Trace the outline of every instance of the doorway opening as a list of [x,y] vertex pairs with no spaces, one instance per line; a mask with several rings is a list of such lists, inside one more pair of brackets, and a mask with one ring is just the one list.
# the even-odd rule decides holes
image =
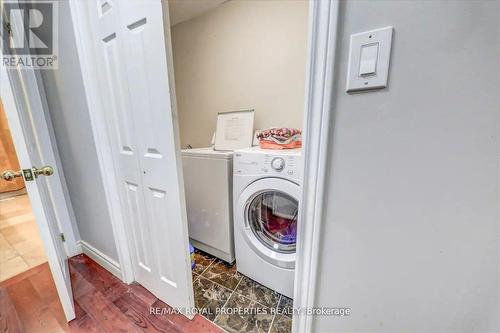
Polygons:
[[[213,1],[200,3],[169,0],[170,26],[164,29],[170,31],[172,55],[181,150],[189,239],[194,248],[193,284],[195,307],[200,314],[230,332],[247,331],[278,332],[291,332],[292,324],[294,279],[299,202],[301,195],[301,149],[280,149],[286,145],[273,145],[274,151],[258,140],[259,132],[269,133],[273,128],[275,137],[288,135],[300,137],[304,116],[309,15],[309,1]],[[236,116],[253,110],[253,123],[249,125]],[[229,114],[236,115],[231,119],[232,125],[221,129],[222,119]],[[248,136],[241,128],[250,129],[250,141],[237,140]],[[229,313],[234,309],[243,310]]]
[[[219,266],[228,265],[224,268],[236,277],[237,283],[222,303],[227,304],[232,295],[244,302],[258,306],[263,304],[235,291],[245,278],[238,271],[241,267],[241,262],[232,267],[232,260],[221,260],[216,254],[209,258],[207,251],[195,251],[195,274],[189,270],[190,262],[187,223],[185,206],[194,201],[188,199],[186,183],[195,178],[179,173],[182,165],[180,148],[205,147],[210,144],[214,121],[207,121],[194,114],[191,120],[200,132],[212,127],[202,141],[183,141],[182,108],[179,94],[178,71],[176,67],[175,40],[172,64],[168,6],[159,7],[157,2],[109,4],[103,0],[100,6],[72,3],[72,13],[76,28],[75,32],[90,112],[90,116],[108,203],[113,213],[111,217],[123,279],[127,283],[137,281],[174,308],[191,309],[195,304],[196,293],[190,278],[216,288],[228,288],[207,278],[208,273],[216,273]],[[258,78],[272,86],[262,93],[271,102],[292,100],[300,122],[304,117],[304,104],[307,111],[306,124],[286,124],[291,118],[290,108],[273,106],[265,108],[254,106],[250,103],[234,103],[235,97],[246,97],[254,95],[247,89],[240,89],[224,100],[233,101],[232,106],[211,108],[217,112],[249,110],[266,110],[267,114],[263,119],[273,121],[268,124],[256,120],[255,129],[289,126],[294,129],[307,128],[308,142],[319,141],[321,132],[309,129],[323,122],[311,118],[310,110],[319,103],[324,94],[311,95],[311,88],[327,91],[316,87],[316,83],[322,83],[324,63],[317,64],[314,24],[324,26],[315,2],[305,1],[304,24],[298,39],[296,30],[288,29],[282,39],[302,47],[304,51],[298,53],[261,47],[260,40],[254,43],[248,42],[257,30],[249,29],[247,35],[239,38],[243,43],[267,53],[264,58],[287,60],[301,58],[293,68],[302,71],[302,75],[290,98],[278,98],[276,93],[282,89],[281,81],[291,82],[293,70],[285,71],[284,75],[270,75],[270,69],[283,69],[283,61],[262,70],[249,70],[248,76],[225,81],[226,86],[231,88],[241,81]],[[302,213],[293,211],[301,204],[307,204],[308,198],[301,202],[300,169],[303,164],[298,156],[280,156],[280,159],[268,159],[269,168],[284,176],[269,183],[258,182],[254,188],[269,194],[253,193],[247,198],[258,198],[254,205],[253,226],[262,226],[252,234],[263,232],[286,244],[286,250],[292,249],[289,235],[278,234],[276,226],[289,225],[281,230],[307,229],[300,220]],[[204,101],[213,96],[219,97],[228,91],[218,88],[207,95],[193,94],[186,97],[203,102],[196,109],[201,112],[208,107]],[[258,322],[270,330],[274,323],[284,321],[283,326],[289,330],[292,319],[280,314]],[[187,70],[192,70],[197,79],[190,88],[194,88],[203,80],[216,86],[206,72],[197,71],[188,63]],[[290,274],[291,253],[281,253],[275,266],[285,269],[286,275]],[[307,238],[297,244],[297,253],[303,264],[294,268],[298,275],[303,269],[304,251],[300,246],[311,247]],[[283,295],[291,300],[294,292],[280,292],[267,309],[276,313]],[[252,2],[234,1],[228,2],[220,1],[219,7],[228,9],[227,5],[255,3],[277,5],[285,1]],[[212,34],[209,39],[191,38],[192,43],[223,41],[219,34]],[[247,287],[259,294],[264,294],[265,287],[276,293],[263,282]],[[274,250],[258,240],[252,244],[263,249],[262,253]],[[250,68],[244,63],[230,59],[239,71]],[[207,198],[217,197],[221,188],[213,187]],[[238,55],[245,55],[245,49],[225,47]],[[265,38],[276,37],[272,29],[265,29]],[[308,144],[308,154],[318,155],[314,148]],[[240,16],[236,21],[247,23],[248,16]],[[208,62],[218,60],[217,55],[205,58]],[[295,284],[302,286],[311,279],[306,278]],[[211,308],[215,304],[210,300],[202,308]],[[199,174],[208,171],[198,164]],[[253,82],[251,88],[259,88],[259,82]],[[308,12],[309,3],[312,10],[310,23]],[[98,63],[104,70],[94,72]],[[308,35],[313,37],[308,51]],[[157,16],[163,8],[163,21]],[[298,292],[299,304],[308,303],[301,299]],[[235,25],[224,25],[230,31]],[[261,20],[262,25],[274,20]],[[222,71],[228,68],[211,66]],[[246,195],[231,198],[232,202]],[[172,250],[182,255],[174,257]],[[246,276],[254,283],[258,279]],[[305,176],[303,180],[306,185],[309,181]],[[312,161],[309,155],[305,162]]]

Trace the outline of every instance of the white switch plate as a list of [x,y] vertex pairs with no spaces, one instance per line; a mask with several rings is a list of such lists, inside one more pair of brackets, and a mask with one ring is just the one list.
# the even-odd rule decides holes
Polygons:
[[376,74],[376,67],[378,55],[378,43],[370,43],[372,44],[363,45],[361,48],[360,62],[359,71],[359,75],[364,77],[369,76]]
[[[347,83],[346,92],[365,90],[385,88],[387,84],[392,38],[393,26],[387,27],[360,33],[351,35],[350,42],[349,59],[347,77]],[[367,50],[374,45],[378,46],[376,54],[373,52],[364,52],[365,58],[362,63],[361,55],[363,49]],[[375,61],[375,69],[374,73],[365,74],[372,71],[371,66]]]

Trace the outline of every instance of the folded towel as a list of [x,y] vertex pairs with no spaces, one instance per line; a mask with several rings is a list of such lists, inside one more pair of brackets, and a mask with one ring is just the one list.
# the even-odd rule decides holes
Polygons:
[[272,128],[263,131],[257,134],[257,138],[259,139],[259,144],[261,148],[266,149],[286,149],[301,148],[301,130],[297,129],[289,128]]

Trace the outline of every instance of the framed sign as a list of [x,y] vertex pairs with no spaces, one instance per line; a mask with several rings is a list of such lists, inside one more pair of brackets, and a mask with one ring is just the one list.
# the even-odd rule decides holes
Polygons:
[[216,129],[214,150],[230,151],[237,149],[252,147],[254,116],[254,110],[245,110],[243,111],[238,111],[218,113]]

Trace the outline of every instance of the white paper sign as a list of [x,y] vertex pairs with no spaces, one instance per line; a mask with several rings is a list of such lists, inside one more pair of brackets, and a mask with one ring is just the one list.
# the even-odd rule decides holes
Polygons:
[[219,113],[218,115],[215,138],[215,145],[214,149],[217,150],[229,151],[237,149],[251,147],[253,138],[254,110],[247,110],[245,111],[239,111]]

